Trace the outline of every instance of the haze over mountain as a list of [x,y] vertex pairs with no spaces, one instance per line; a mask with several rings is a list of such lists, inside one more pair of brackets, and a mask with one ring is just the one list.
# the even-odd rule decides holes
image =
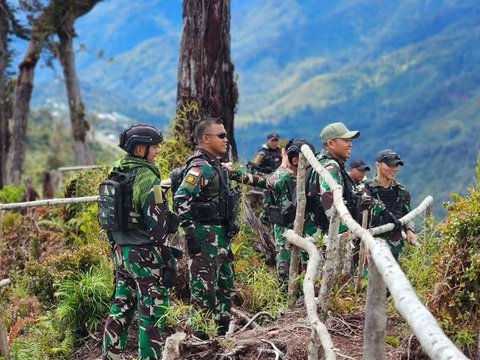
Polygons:
[[[472,0],[407,0],[403,1],[357,0],[346,1],[290,0],[233,0],[232,5],[232,58],[236,68],[240,93],[235,134],[242,160],[250,159],[271,130],[279,131],[283,138],[304,137],[320,147],[319,131],[329,122],[344,121],[349,128],[361,130],[362,136],[354,142],[353,158],[362,157],[372,166],[377,150],[391,147],[400,153],[406,164],[399,177],[412,191],[415,206],[425,195],[432,194],[439,202],[447,200],[449,192],[464,192],[468,184],[474,184],[476,158],[480,144],[480,46],[480,2]],[[77,24],[78,43],[86,45],[78,56],[79,75],[88,110],[115,112],[165,127],[174,114],[181,24],[181,0],[103,1]],[[51,73],[38,73],[39,83],[34,92],[34,106],[44,106],[46,98],[64,99],[61,83],[51,81]]]

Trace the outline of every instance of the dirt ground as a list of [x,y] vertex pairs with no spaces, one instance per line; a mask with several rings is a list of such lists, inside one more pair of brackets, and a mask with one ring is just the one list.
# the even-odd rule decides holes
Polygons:
[[[207,341],[203,341],[188,335],[181,357],[182,360],[214,360],[218,359],[247,360],[272,360],[276,358],[274,346],[282,353],[279,359],[288,360],[302,360],[308,358],[307,353],[310,337],[310,328],[304,307],[299,305],[276,321],[267,324],[256,330],[237,331],[243,326],[240,319],[234,335],[228,338],[218,338]],[[337,359],[351,359],[358,360],[362,359],[363,327],[364,320],[363,313],[356,313],[328,318],[327,325],[337,352]],[[387,343],[385,349],[385,360],[414,360],[429,359],[421,353],[415,338],[399,339],[396,348]],[[69,359],[76,360],[88,360],[101,359],[101,340],[91,339]],[[134,324],[129,334],[128,347],[122,357],[127,360],[137,359],[136,332],[139,326]],[[401,335],[405,326],[397,317],[390,317],[387,323],[387,336],[394,338]],[[96,334],[100,338],[101,334]]]

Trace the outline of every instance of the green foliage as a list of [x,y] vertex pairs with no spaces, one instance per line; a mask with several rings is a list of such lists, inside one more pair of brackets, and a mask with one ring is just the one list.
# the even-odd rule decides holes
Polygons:
[[24,197],[25,193],[25,189],[24,185],[14,186],[9,185],[5,185],[1,190],[0,188],[0,203],[14,203],[21,202]]
[[12,360],[15,359],[21,360],[26,359],[67,359],[73,350],[74,338],[72,332],[67,329],[63,329],[55,318],[49,314],[42,317],[29,326],[24,326],[22,335],[14,340],[12,351]]
[[400,339],[397,338],[393,336],[387,335],[385,338],[385,342],[391,345],[392,347],[397,348],[398,348],[401,343]]
[[242,284],[238,284],[240,287],[239,292],[242,296],[244,303],[252,312],[265,311],[269,312],[273,317],[277,317],[286,311],[288,306],[285,285],[281,284],[274,269],[269,269],[263,265],[255,269],[250,270],[246,281]]
[[434,285],[439,276],[435,265],[435,260],[442,246],[442,241],[436,228],[437,225],[434,217],[430,217],[425,220],[422,231],[418,235],[418,241],[422,247],[408,246],[405,247],[405,251],[401,259],[401,265],[420,298],[422,302],[426,302],[432,295]]
[[194,332],[204,334],[211,338],[215,337],[217,333],[217,326],[211,313],[203,309],[200,309],[192,305],[187,305],[179,301],[180,302],[173,303],[166,311],[165,315],[159,321],[165,321],[167,326],[179,328],[183,330],[189,329]]
[[9,229],[14,227],[20,230],[22,230],[18,228],[22,228],[26,226],[26,222],[25,221],[24,216],[19,213],[10,211],[5,213],[3,219],[3,230]]
[[74,278],[61,281],[58,285],[58,290],[55,294],[59,301],[58,306],[54,312],[64,326],[70,329],[75,333],[79,333],[84,335],[95,332],[98,326],[102,324],[108,314],[110,302],[113,291],[113,274],[111,269],[108,265],[104,263],[85,272],[81,272]]
[[25,265],[22,281],[23,286],[28,294],[36,296],[40,302],[45,308],[49,308],[55,305],[54,293],[56,288],[54,284],[54,276],[49,268],[43,264],[41,264],[36,261],[28,261]]
[[454,202],[448,205],[449,214],[445,222],[439,225],[437,229],[441,235],[438,250],[433,258],[437,276],[430,279],[435,284],[429,305],[435,316],[439,319],[445,330],[464,350],[468,354],[473,354],[477,346],[473,343],[478,341],[478,330],[480,326],[480,209],[480,192],[478,188],[469,188],[466,196],[452,195]]

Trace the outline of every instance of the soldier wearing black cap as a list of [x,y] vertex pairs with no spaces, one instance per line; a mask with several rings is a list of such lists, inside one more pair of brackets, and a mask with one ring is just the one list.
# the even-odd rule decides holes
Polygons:
[[281,148],[280,150],[279,144],[280,134],[274,132],[267,135],[267,143],[262,146],[258,151],[253,160],[249,163],[251,171],[262,174],[269,174],[275,171],[280,165],[282,161]]
[[[376,167],[377,173],[375,178],[367,183],[365,189],[373,197],[382,201],[386,208],[398,219],[404,216],[411,211],[410,206],[410,193],[405,187],[396,181],[396,176],[400,168],[404,164],[399,155],[391,149],[385,149],[378,153],[376,159]],[[390,246],[392,253],[397,260],[403,248],[404,242],[402,232],[405,232],[406,240],[411,244],[416,243],[416,236],[413,222],[410,222],[401,229],[395,229],[391,232],[385,234],[385,238]]]
[[360,159],[356,159],[358,160],[352,160],[350,163],[350,169],[349,174],[350,176],[357,186],[357,187],[363,183],[365,179],[367,170],[368,171],[370,171],[370,167],[362,160]]

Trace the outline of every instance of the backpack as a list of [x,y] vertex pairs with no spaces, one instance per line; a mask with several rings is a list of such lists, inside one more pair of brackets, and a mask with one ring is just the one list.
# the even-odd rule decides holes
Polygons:
[[128,216],[131,211],[131,206],[133,195],[133,182],[137,173],[123,173],[115,171],[112,171],[108,176],[99,186],[99,193],[98,204],[99,208],[98,215],[98,220],[101,228],[107,231],[123,231],[127,230],[128,220]]

